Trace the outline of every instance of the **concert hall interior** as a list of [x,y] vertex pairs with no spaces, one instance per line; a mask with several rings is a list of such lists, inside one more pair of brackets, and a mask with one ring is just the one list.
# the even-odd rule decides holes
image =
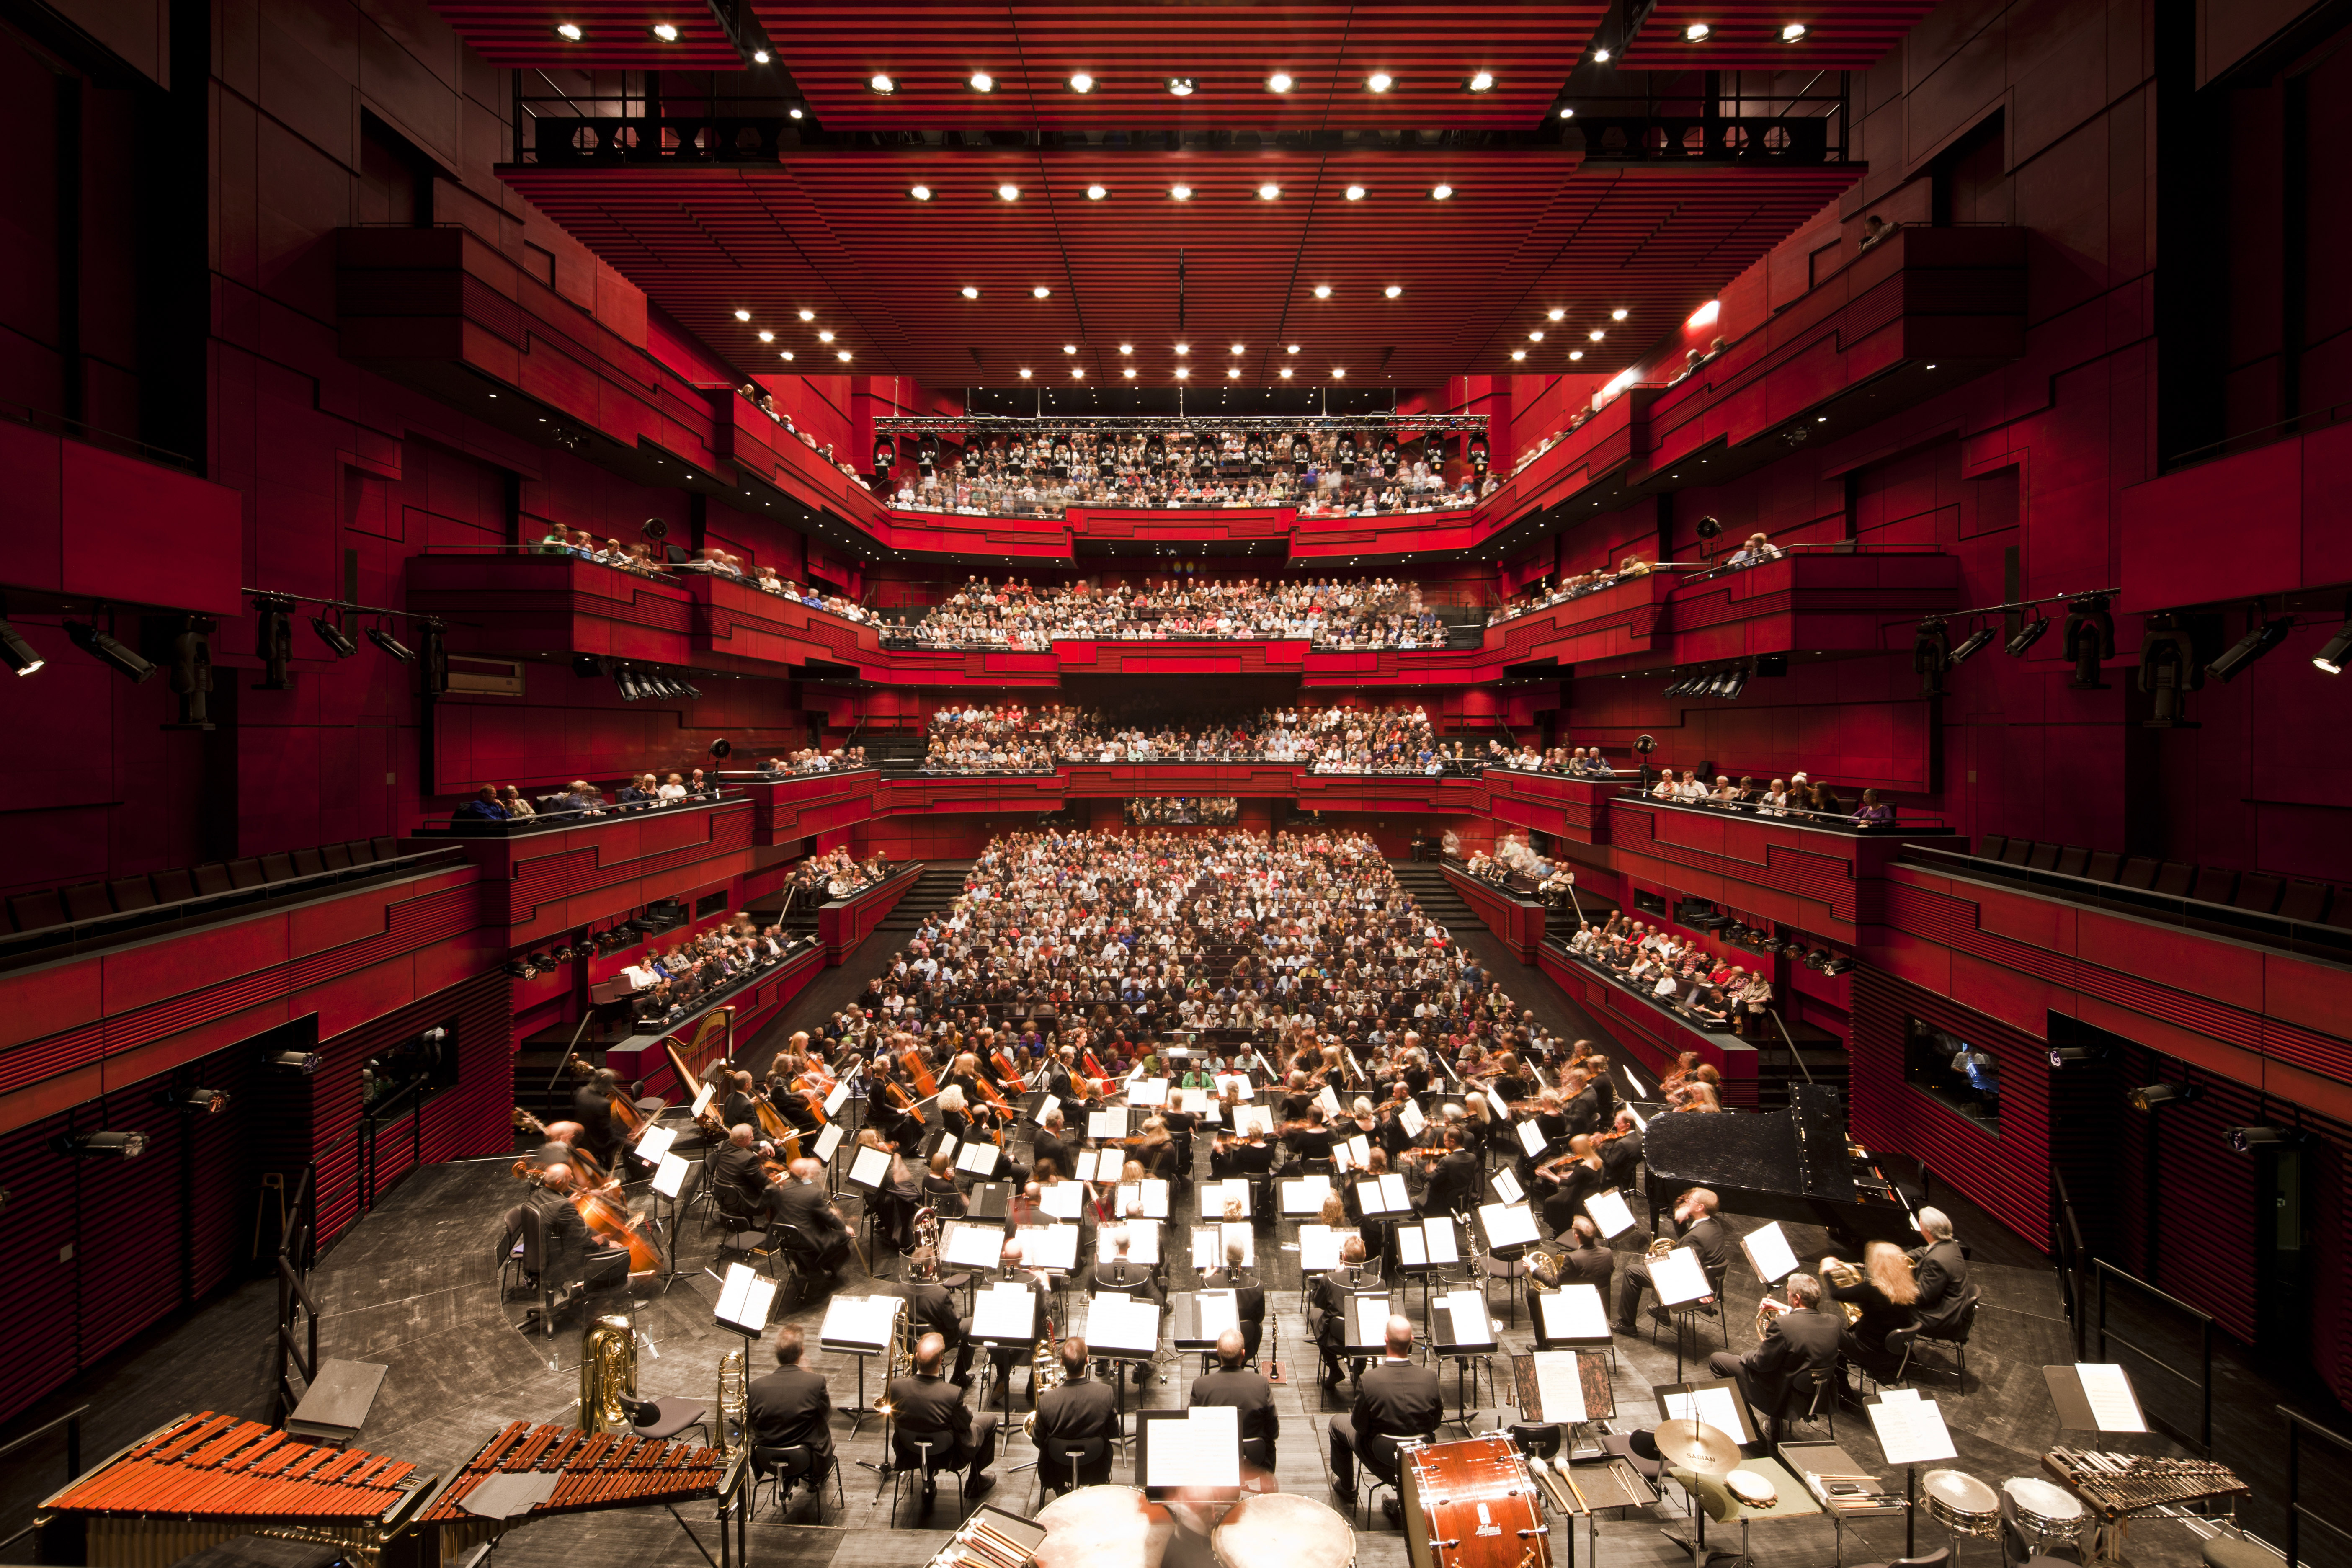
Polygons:
[[1506,1568],[1861,1564],[2352,1564],[2352,0],[1148,0],[1115,5],[751,0],[0,0],[0,121],[18,153],[0,225],[0,1233],[18,1243],[0,1383],[0,1563],[207,1568],[951,1565]]

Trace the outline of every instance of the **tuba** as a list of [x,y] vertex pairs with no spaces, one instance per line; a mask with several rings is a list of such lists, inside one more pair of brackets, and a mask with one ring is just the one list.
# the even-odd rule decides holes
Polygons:
[[748,1369],[746,1352],[740,1348],[725,1352],[719,1360],[717,1375],[718,1445],[724,1458],[729,1460],[751,1446],[748,1426]]
[[629,1407],[635,1398],[636,1356],[633,1321],[625,1316],[608,1316],[598,1319],[583,1338],[580,1363],[579,1426],[590,1434],[626,1428],[631,1425]]

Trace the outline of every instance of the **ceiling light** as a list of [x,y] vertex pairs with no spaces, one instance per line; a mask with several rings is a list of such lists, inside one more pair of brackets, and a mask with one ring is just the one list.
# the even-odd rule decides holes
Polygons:
[[1588,334],[1589,341],[1596,342],[1603,341],[1605,337],[1605,330],[1597,328],[1590,331]]
[[1270,201],[1277,198],[1280,194],[1280,187],[1276,184],[1269,182],[1258,186],[1257,194],[1261,199]]
[[1516,349],[1511,352],[1510,358],[1516,362],[1524,361],[1527,356],[1527,352],[1523,349]]
[[137,1158],[146,1151],[147,1134],[138,1131],[100,1131],[58,1138],[53,1144],[61,1152],[79,1156]]
[[1167,86],[1171,95],[1181,98],[1191,96],[1195,89],[1196,83],[1192,78],[1170,78]]
[[4,619],[0,619],[0,655],[17,676],[29,675],[43,668],[46,662],[35,648]]
[[1063,351],[1066,355],[1075,354],[1077,351],[1076,345],[1065,343]]
[[1175,368],[1174,374],[1176,378],[1181,380],[1189,378],[1189,367],[1181,365]]
[[1318,284],[1313,290],[1314,296],[1319,300],[1328,299],[1333,291],[1328,284]]
[[1685,323],[1692,328],[1704,328],[1713,325],[1719,320],[1720,303],[1718,300],[1710,300],[1695,310]]
[[1784,43],[1795,43],[1802,41],[1808,35],[1809,30],[1806,25],[1801,22],[1790,22],[1783,26],[1780,37]]
[[1593,58],[1596,63],[1607,63],[1612,58],[1611,51],[1605,47],[1594,50]]
[[1386,93],[1394,83],[1391,76],[1384,72],[1374,72],[1367,78],[1366,87],[1374,93]]
[[366,628],[365,636],[381,649],[403,663],[414,662],[415,656],[414,652],[399,641],[393,633],[379,624]]
[[1229,379],[1237,379],[1241,374],[1240,367],[1230,367],[1227,372]]
[[1122,342],[1118,346],[1118,353],[1123,355],[1128,355],[1133,353],[1133,344]]
[[816,334],[821,343],[832,343],[835,339],[835,334],[830,330],[822,330]]
[[1971,634],[1951,650],[1948,659],[1949,666],[1958,667],[1993,640],[1996,632],[1988,625]]
[[2206,672],[2227,683],[2240,671],[2274,648],[2284,640],[2293,626],[2292,616],[2260,621],[2237,643],[2207,666]]
[[791,119],[797,121],[804,118],[804,111],[800,106],[794,105],[789,109],[788,112]]
[[1000,198],[1009,202],[1017,200],[1020,194],[1018,185],[1009,183],[1000,184],[997,190]]
[[1490,72],[1481,70],[1473,75],[1467,84],[1468,90],[1475,92],[1483,92],[1488,90],[1494,86],[1495,79]]
[[142,682],[153,674],[156,666],[96,626],[67,619],[61,625],[69,639],[86,653],[99,659],[135,683]]
[[1033,297],[1041,300],[1050,297],[1051,291],[1049,287],[1042,285],[1033,286]]
[[1088,73],[1079,72],[1072,75],[1068,79],[1068,85],[1072,90],[1083,94],[1090,92],[1095,85],[1095,79]]
[[1344,367],[1335,367],[1331,373],[1333,379],[1343,379],[1346,374]]
[[266,1065],[272,1066],[305,1076],[314,1075],[324,1064],[324,1058],[316,1051],[289,1050],[268,1053],[265,1058]]
[[1086,195],[1089,200],[1097,201],[1105,199],[1108,195],[1108,188],[1097,183],[1087,187]]
[[751,318],[749,310],[738,308],[734,312],[735,318],[740,322],[748,322]]
[[1628,319],[1629,311],[1626,308],[1620,307],[1612,310],[1611,313],[1612,320],[1615,321],[1622,321]]
[[1533,330],[1528,334],[1529,341],[1535,342],[1541,342],[1545,337],[1545,333],[1540,330]]
[[558,36],[570,42],[581,42],[584,35],[583,30],[577,24],[567,21],[557,25],[555,30]]
[[1244,353],[1244,345],[1237,342],[1231,345],[1231,352],[1237,355]]
[[1292,343],[1286,346],[1286,353],[1292,354],[1296,354],[1300,352],[1300,345],[1297,343]]
[[1366,195],[1366,188],[1360,184],[1351,184],[1346,188],[1344,195],[1347,201],[1361,201]]
[[929,201],[932,195],[929,186],[919,184],[909,187],[909,194],[912,198],[919,201]]
[[1125,377],[1131,379],[1136,377],[1138,374],[1137,369],[1131,365],[1124,368],[1122,373]]
[[311,623],[318,636],[334,651],[338,658],[348,658],[356,652],[356,645],[341,628],[338,621],[330,620],[324,616],[311,617]]
[[675,25],[665,22],[655,24],[650,30],[656,38],[666,43],[676,42],[679,35],[678,30]]
[[984,72],[975,72],[969,78],[969,84],[973,90],[983,93],[992,92],[994,84],[992,77]]
[[1552,308],[1547,311],[1547,320],[1556,322],[1562,321],[1566,313],[1563,308]]
[[2313,658],[2315,667],[2330,675],[2340,674],[2346,653],[2352,650],[2352,619],[2347,619],[2343,627],[2328,640]]
[[1277,93],[1285,93],[1290,90],[1294,83],[1294,79],[1288,72],[1277,71],[1271,74],[1266,79],[1266,86],[1269,90]]
[[2048,629],[2050,624],[2044,617],[2037,616],[2025,622],[2022,627],[2005,645],[2005,652],[2014,658],[2022,657]]
[[1575,115],[1575,110],[1572,106],[1561,105],[1558,111],[1558,118],[1564,120],[1573,119]]
[[814,319],[814,310],[807,309],[803,309],[798,311],[798,319],[803,322],[812,322]]
[[1019,375],[1023,380],[1031,379],[1033,374],[1031,369],[1024,367],[1018,371]]
[[774,342],[774,335],[772,331],[761,330],[757,334],[760,341],[765,343]]
[[1181,356],[1189,353],[1189,342],[1179,342],[1174,346],[1174,353]]
[[1390,284],[1385,287],[1383,291],[1386,298],[1392,300],[1401,296],[1402,290],[1401,285]]
[[1179,184],[1171,187],[1171,195],[1173,199],[1181,202],[1189,200],[1192,193],[1190,185]]
[[2201,1086],[2185,1082],[2158,1082],[2137,1087],[2127,1092],[2126,1100],[2133,1109],[2147,1111],[2167,1105],[2191,1103],[2201,1097]]
[[1696,43],[1706,41],[1712,32],[1709,25],[1702,21],[1694,21],[1687,25],[1683,31],[1686,41]]
[[888,95],[895,92],[896,84],[892,78],[885,74],[877,74],[869,79],[868,85],[870,90],[879,95]]
[[751,57],[753,63],[764,66],[771,62],[772,57],[769,51],[763,48],[754,50]]
[[793,362],[795,356],[792,351],[787,350],[781,353],[780,358],[785,362]]
[[1453,187],[1447,184],[1441,183],[1433,187],[1431,193],[1433,199],[1442,201],[1449,199],[1453,193]]
[[1293,367],[1286,365],[1280,368],[1278,374],[1285,379],[1289,379],[1294,375]]
[[1086,373],[1083,366],[1072,366],[1071,371],[1072,378],[1082,379]]
[[975,286],[966,285],[960,289],[962,297],[968,300],[977,300],[981,293]]
[[846,363],[851,361],[853,357],[851,351],[845,350],[840,350],[835,352],[838,362]]
[[1584,357],[1582,350],[1575,350],[1570,352],[1568,357],[1572,362],[1579,362]]

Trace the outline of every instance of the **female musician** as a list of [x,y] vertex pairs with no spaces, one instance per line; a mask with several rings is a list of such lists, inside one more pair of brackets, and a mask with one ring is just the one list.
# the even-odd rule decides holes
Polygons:
[[899,1145],[872,1127],[861,1129],[856,1141],[861,1147],[882,1150],[890,1156],[881,1188],[875,1194],[875,1218],[877,1226],[900,1254],[910,1250],[913,1215],[920,1205],[920,1184],[899,1152]]
[[1890,1331],[1910,1325],[1918,1294],[1914,1268],[1901,1249],[1888,1242],[1874,1240],[1865,1245],[1862,1268],[1851,1283],[1836,1284],[1833,1277],[1850,1272],[1853,1267],[1831,1257],[1822,1259],[1822,1279],[1832,1300],[1860,1307],[1861,1314],[1849,1331],[1858,1350],[1857,1361],[1875,1378],[1891,1377],[1900,1358],[1887,1351],[1885,1339]]
[[1540,1211],[1546,1225],[1556,1237],[1569,1233],[1576,1215],[1582,1213],[1584,1199],[1606,1186],[1601,1160],[1593,1153],[1591,1137],[1581,1133],[1571,1136],[1565,1154],[1537,1168],[1531,1191],[1547,1190],[1550,1194],[1543,1199]]
[[1164,1118],[1155,1115],[1145,1120],[1129,1164],[1140,1164],[1144,1175],[1153,1179],[1172,1180],[1176,1166],[1176,1149]]
[[1673,1092],[1691,1078],[1701,1067],[1700,1058],[1696,1051],[1685,1051],[1678,1054],[1674,1067],[1660,1081],[1659,1091],[1662,1098],[1671,1098]]

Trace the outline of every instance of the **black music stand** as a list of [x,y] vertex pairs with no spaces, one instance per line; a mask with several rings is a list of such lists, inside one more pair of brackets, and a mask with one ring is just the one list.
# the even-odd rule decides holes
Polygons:
[[[864,1392],[865,1367],[868,1357],[888,1353],[893,1342],[898,1318],[907,1310],[907,1302],[900,1295],[857,1298],[835,1297],[828,1305],[826,1316],[820,1327],[817,1341],[820,1350],[853,1354],[857,1363],[857,1398],[855,1405],[835,1408],[853,1416],[852,1436],[857,1432],[866,1415],[877,1412],[866,1403]],[[881,1326],[878,1337],[871,1331],[876,1325],[854,1327],[841,1321],[841,1310],[850,1300],[888,1300],[893,1308],[888,1324]]]
[[1459,1337],[1450,1293],[1448,1300],[1436,1304],[1446,1310],[1433,1311],[1430,1323],[1432,1350],[1441,1361],[1451,1360],[1455,1364],[1457,1375],[1457,1415],[1452,1420],[1462,1426],[1466,1436],[1472,1435],[1470,1421],[1483,1407],[1469,1407],[1464,1384],[1469,1369],[1484,1370],[1490,1394],[1497,1392],[1491,1358],[1502,1349],[1494,1334],[1481,1297],[1478,1309],[1477,1338]]
[[[1018,1288],[1029,1299],[1030,1310],[1025,1332],[1017,1331],[1011,1323],[990,1323],[984,1332],[980,1310],[992,1297],[975,1289],[973,1299],[973,1325],[967,1337],[972,1344],[989,1352],[990,1366],[994,1367],[993,1352],[1003,1349],[1017,1349],[1033,1353],[1043,1333],[1037,1319],[1043,1304],[1036,1293],[1024,1285]],[[1010,1426],[1010,1371],[1002,1375],[1003,1425]]]

